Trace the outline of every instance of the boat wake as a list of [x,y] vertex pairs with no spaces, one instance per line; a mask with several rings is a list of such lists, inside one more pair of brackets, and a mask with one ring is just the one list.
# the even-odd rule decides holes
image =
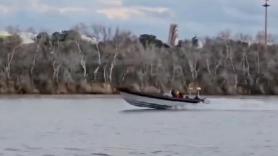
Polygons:
[[257,98],[253,99],[249,98],[209,98],[209,104],[207,104],[185,105],[177,108],[173,108],[176,110],[186,110],[191,111],[189,110],[204,111],[278,111],[278,107],[277,98]]

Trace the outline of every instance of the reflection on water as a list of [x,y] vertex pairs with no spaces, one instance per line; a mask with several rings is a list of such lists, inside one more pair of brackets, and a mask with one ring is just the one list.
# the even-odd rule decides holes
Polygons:
[[97,97],[99,98],[85,96],[85,98],[57,98],[45,97],[5,99],[0,100],[0,156],[12,156],[16,155],[27,156],[33,155],[50,156],[134,156],[146,155],[151,156],[182,156],[186,155],[211,156],[218,156],[251,155],[260,156],[262,155],[273,156],[278,152],[278,137],[277,133],[278,113],[278,98],[274,97],[266,98],[262,97],[258,98],[225,98],[221,97],[215,98],[210,98],[210,104],[198,105],[189,105],[177,110],[160,110],[142,109],[131,106],[126,103],[118,97],[105,98]]
[[136,108],[138,109],[132,109],[124,110],[120,111],[120,112],[128,114],[129,113],[160,113],[171,112],[175,112],[188,111],[185,109],[180,109],[172,110],[174,109],[163,110],[147,109],[140,109]]
[[129,109],[131,110],[127,110],[119,111],[124,114],[128,114],[145,113],[166,113],[164,112],[170,113],[187,112],[220,112],[218,111],[225,112],[257,112],[255,111],[260,112],[275,112],[278,110],[228,110],[230,109],[225,110],[221,110],[205,109],[173,109],[163,110],[147,109]]

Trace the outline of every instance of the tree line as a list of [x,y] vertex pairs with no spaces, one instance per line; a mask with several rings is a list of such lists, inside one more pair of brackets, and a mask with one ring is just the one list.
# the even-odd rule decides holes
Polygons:
[[178,47],[170,47],[152,35],[145,35],[137,36],[128,31],[115,30],[102,26],[97,26],[87,27],[80,25],[70,30],[55,33],[41,32],[36,35],[33,43],[23,44],[22,39],[17,32],[13,32],[11,36],[0,39],[0,93],[5,94],[64,94],[87,93],[116,93],[116,87],[127,87],[138,91],[151,92],[167,92],[172,88],[187,92],[189,87],[192,83],[197,83],[202,89],[202,94],[229,95],[278,95],[278,44],[268,45],[267,50],[259,41],[250,43],[251,37],[244,35],[240,35],[236,38],[228,33],[221,33],[217,36],[204,38],[202,47],[196,45],[191,40],[183,41]]

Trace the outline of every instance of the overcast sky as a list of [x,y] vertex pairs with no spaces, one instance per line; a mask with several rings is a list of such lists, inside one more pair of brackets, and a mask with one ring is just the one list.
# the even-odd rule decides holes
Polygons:
[[[221,31],[229,29],[234,33],[241,32],[251,34],[255,34],[264,28],[263,22],[264,20],[264,11],[261,5],[264,0],[0,0],[0,26],[3,30],[7,25],[19,26],[23,28],[32,27],[39,30],[47,30],[51,31],[67,29],[79,23],[92,24],[100,24],[111,27],[119,27],[125,30],[130,30],[136,34],[149,33],[156,35],[163,40],[167,40],[168,31],[170,23],[178,23],[180,32],[180,38],[189,38],[195,34],[201,36],[214,35]],[[269,12],[269,28],[272,34],[278,35],[278,1],[270,1],[271,6]]]

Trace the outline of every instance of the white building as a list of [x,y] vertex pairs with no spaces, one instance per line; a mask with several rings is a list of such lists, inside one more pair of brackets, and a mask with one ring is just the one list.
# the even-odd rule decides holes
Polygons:
[[178,36],[178,25],[176,24],[171,24],[170,27],[169,31],[169,35],[168,42],[169,46],[173,47],[177,46],[179,41]]
[[8,32],[4,31],[0,31],[0,38],[5,38],[10,36],[12,35]]

